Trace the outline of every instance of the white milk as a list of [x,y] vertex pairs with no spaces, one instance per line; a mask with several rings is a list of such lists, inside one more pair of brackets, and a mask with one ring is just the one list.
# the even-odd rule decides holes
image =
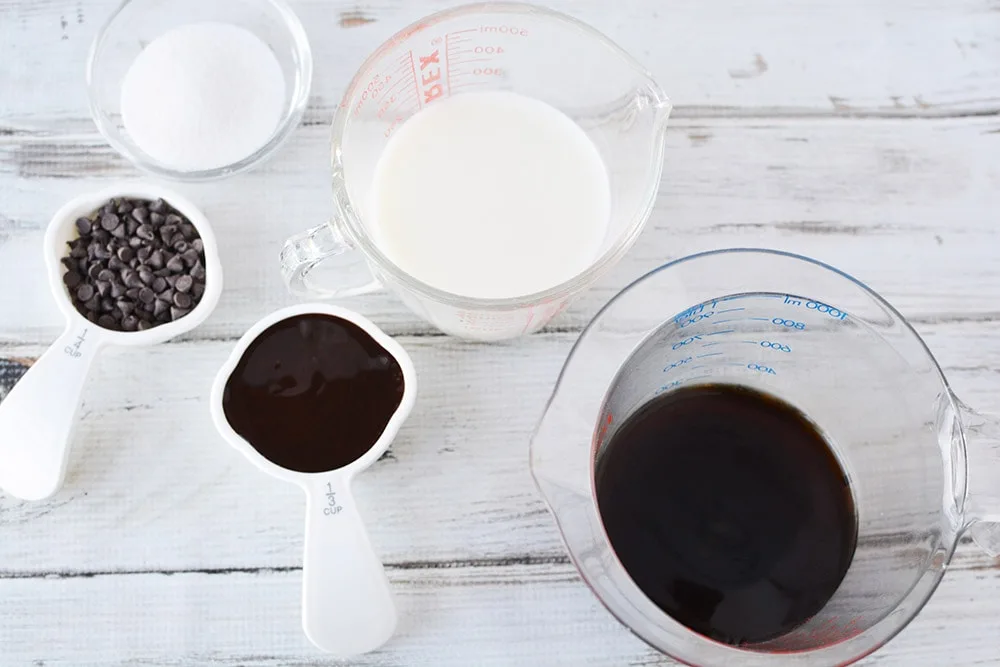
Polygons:
[[543,102],[513,93],[496,91],[461,94],[437,101],[402,124],[388,143],[375,169],[369,224],[377,243],[392,261],[415,278],[445,291],[469,297],[494,298],[523,296],[551,288],[579,274],[595,260],[605,238],[610,215],[610,189],[606,169],[597,149],[581,128],[560,111]]

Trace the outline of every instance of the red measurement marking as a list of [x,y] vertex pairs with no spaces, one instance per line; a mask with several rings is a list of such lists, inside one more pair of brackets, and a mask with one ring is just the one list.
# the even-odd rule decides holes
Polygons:
[[467,29],[461,30],[453,31],[448,35],[452,35],[473,32],[478,32],[480,28],[469,28],[471,29]]
[[446,34],[445,37],[445,81],[448,93],[449,97],[451,93],[451,70],[449,53],[450,49],[449,41],[450,35]]
[[415,65],[413,57],[413,53],[411,49],[409,52],[409,57],[411,72],[413,79],[413,83],[415,92],[417,97],[417,101],[418,109],[421,108],[419,97],[420,93],[418,80],[417,79]]

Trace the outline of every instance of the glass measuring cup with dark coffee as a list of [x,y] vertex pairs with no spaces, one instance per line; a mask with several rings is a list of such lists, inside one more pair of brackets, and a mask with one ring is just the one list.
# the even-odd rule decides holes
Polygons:
[[699,254],[668,264],[636,281],[608,303],[582,333],[564,367],[532,440],[531,469],[580,575],[614,616],[654,648],[689,665],[756,667],[822,667],[852,663],[884,645],[914,618],[935,590],[962,535],[968,535],[989,554],[1000,555],[1000,420],[977,414],[956,399],[928,348],[901,315],[865,285],[822,263],[778,251],[739,249]]
[[739,646],[776,638],[811,618],[829,601],[847,571],[855,550],[857,522],[849,481],[819,429],[795,408],[772,396],[740,385],[708,384],[683,387],[650,400],[627,418],[597,455],[595,476],[597,504],[613,550],[634,582],[660,608],[691,629],[718,641]]

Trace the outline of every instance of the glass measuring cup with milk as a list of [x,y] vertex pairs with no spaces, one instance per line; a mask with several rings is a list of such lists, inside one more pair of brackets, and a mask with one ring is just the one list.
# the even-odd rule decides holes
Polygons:
[[[333,123],[334,220],[290,239],[282,250],[281,267],[291,291],[302,295],[349,296],[389,287],[415,312],[448,334],[483,340],[505,339],[538,330],[631,248],[652,209],[661,174],[665,124],[671,108],[664,93],[640,65],[603,35],[567,16],[529,5],[493,3],[465,6],[435,14],[399,32],[368,58],[347,89]],[[326,260],[338,271],[338,284],[320,285],[312,269]]]

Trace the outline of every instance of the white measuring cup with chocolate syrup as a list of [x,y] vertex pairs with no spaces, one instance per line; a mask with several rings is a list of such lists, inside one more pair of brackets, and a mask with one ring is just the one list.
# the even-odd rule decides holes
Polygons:
[[[66,322],[65,331],[24,375],[0,405],[0,490],[23,500],[41,500],[56,494],[63,481],[83,390],[91,367],[99,350],[106,345],[139,347],[157,344],[189,331],[203,322],[215,308],[222,290],[222,270],[214,234],[205,216],[186,198],[170,190],[151,184],[134,183],[115,186],[75,198],[59,209],[50,222],[44,238],[44,256],[48,281],[54,298]],[[120,321],[103,320],[93,322],[78,311],[70,294],[66,275],[70,269],[63,263],[68,251],[67,243],[80,237],[77,220],[93,215],[96,229],[101,207],[111,200],[121,198],[164,203],[191,224],[201,241],[204,258],[204,290],[196,304],[172,321],[165,321],[145,330],[120,330]],[[102,317],[113,317],[102,308]],[[129,228],[137,225],[129,218]]]
[[382,564],[373,549],[350,489],[354,477],[377,461],[391,443],[414,405],[417,387],[414,366],[402,347],[362,316],[337,306],[307,304],[279,310],[258,322],[242,337],[215,380],[211,400],[212,417],[221,435],[256,466],[274,477],[300,485],[308,496],[303,571],[303,627],[308,638],[320,649],[344,658],[372,651],[387,642],[395,630],[398,615]]

